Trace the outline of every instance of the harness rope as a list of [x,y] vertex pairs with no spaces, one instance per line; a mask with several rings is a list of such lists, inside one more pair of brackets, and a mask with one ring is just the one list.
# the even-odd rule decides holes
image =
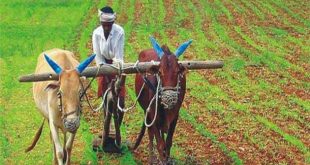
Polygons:
[[[179,91],[180,87],[179,82],[180,84],[180,77],[182,77],[182,75],[178,74],[178,79],[177,86],[175,87],[162,87],[161,79],[160,78],[158,74],[156,74],[157,82],[158,82],[155,95],[153,97],[146,111],[145,116],[144,122],[146,127],[151,127],[154,123],[156,119],[158,110],[158,100],[159,96],[161,99],[161,103],[164,107],[166,109],[171,109],[177,103],[178,99]],[[153,120],[149,125],[147,122],[147,116],[150,110],[150,108],[154,100],[155,99],[156,99],[155,114]],[[160,92],[160,97],[159,95]]]
[[[99,67],[98,67],[95,77],[93,77],[91,81],[89,83],[85,89],[82,82],[81,85],[82,83],[83,92],[81,96],[80,95],[80,99],[85,95],[86,100],[88,104],[92,111],[94,111],[94,109],[92,105],[91,105],[88,97],[86,93],[87,89],[89,88],[91,84],[97,76],[99,72]],[[81,80],[80,81],[81,83]]]
[[80,111],[80,105],[78,109],[79,110],[75,110],[68,113],[65,113],[63,109],[62,98],[62,94],[61,96],[62,91],[60,88],[58,92],[57,91],[57,96],[59,100],[58,106],[59,110],[59,113],[60,111],[62,115],[61,118],[63,119],[72,114],[77,113],[75,112]]
[[[120,105],[120,99],[118,96],[117,107],[120,111],[121,111],[125,113],[129,111],[135,107],[136,107],[136,105],[138,101],[138,99],[139,99],[143,89],[144,89],[145,85],[145,82],[140,90],[138,95],[133,105],[128,108],[122,108]],[[118,70],[120,75],[121,74],[122,74],[124,69],[127,69],[131,67],[129,66],[130,67],[125,67],[124,68],[123,63],[120,62],[118,63],[119,67],[113,66],[115,65],[109,65],[112,67]],[[108,89],[107,89],[103,97],[103,100],[99,107],[95,110],[92,111],[96,112],[103,108],[105,99],[106,97],[106,95],[108,91]],[[137,66],[138,66],[139,62],[138,60],[137,60],[133,67],[139,72],[137,73],[141,73]]]
[[[158,98],[159,88],[161,84],[161,81],[157,73],[156,76],[158,82],[156,92],[155,94],[150,102],[149,106],[148,107],[145,114],[145,118],[144,122],[146,127],[151,127],[154,123],[156,119],[157,115],[158,107]],[[153,120],[150,124],[147,124],[147,114],[149,113],[150,109],[151,106],[155,98],[156,98],[155,107],[155,114]]]
[[130,110],[134,108],[135,106],[136,108],[136,105],[145,86],[145,83],[143,83],[143,84],[135,101],[133,105],[128,108],[122,108],[119,103],[120,103],[120,99],[118,96],[118,102],[117,106],[119,110],[125,113]]

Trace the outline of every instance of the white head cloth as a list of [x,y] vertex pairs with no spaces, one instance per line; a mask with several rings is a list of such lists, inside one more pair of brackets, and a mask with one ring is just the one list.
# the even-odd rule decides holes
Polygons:
[[101,22],[114,22],[116,18],[116,13],[111,14],[113,13],[105,13],[100,10],[98,10],[98,15]]

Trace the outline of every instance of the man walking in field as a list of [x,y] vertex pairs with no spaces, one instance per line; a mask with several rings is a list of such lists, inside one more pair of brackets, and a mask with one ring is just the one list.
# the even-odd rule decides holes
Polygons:
[[[116,19],[116,14],[111,7],[106,6],[99,10],[98,11],[98,15],[100,20],[101,26],[97,27],[93,32],[92,39],[93,51],[96,55],[95,61],[97,66],[100,66],[104,64],[111,64],[114,62],[123,62],[124,50],[124,46],[125,34],[123,29],[120,25],[113,23]],[[109,76],[103,75],[98,78],[98,97],[101,97],[107,89],[109,82],[116,76]],[[123,86],[120,93],[120,105],[123,109],[124,105],[125,87]]]

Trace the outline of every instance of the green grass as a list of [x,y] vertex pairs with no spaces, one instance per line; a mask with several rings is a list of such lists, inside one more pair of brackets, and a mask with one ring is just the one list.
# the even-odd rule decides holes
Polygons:
[[230,151],[225,144],[217,140],[217,137],[207,130],[203,125],[198,123],[193,116],[189,115],[186,111],[187,110],[181,109],[180,112],[180,116],[187,121],[192,124],[197,131],[204,136],[211,139],[211,141],[215,144],[226,154],[233,160],[234,164],[243,164],[241,159],[239,157],[237,153],[233,151]]
[[257,5],[253,5],[250,1],[242,0],[241,0],[244,5],[248,8],[249,8],[250,11],[254,13],[257,17],[259,17],[260,20],[264,20],[265,18],[264,14],[255,6]]
[[[31,143],[33,137],[41,122],[42,117],[38,112],[32,99],[31,83],[19,83],[17,79],[19,75],[29,74],[34,71],[37,57],[42,51],[56,47],[63,48],[71,46],[71,42],[76,35],[76,30],[88,9],[92,3],[81,1],[60,1],[54,2],[42,0],[42,1],[31,2],[7,1],[1,2],[1,16],[5,15],[0,24],[1,44],[0,54],[1,58],[1,113],[0,121],[3,123],[1,131],[1,146],[1,160],[5,164],[44,164],[52,161],[52,148],[49,136],[49,129],[46,123],[40,139],[35,149],[29,153],[24,153],[24,149]],[[90,143],[87,133],[83,133],[84,138],[76,139],[76,143],[80,143],[80,146],[85,149],[85,154],[81,153],[74,154],[72,158],[74,162],[82,162],[83,158],[85,163],[89,161],[96,162],[95,158],[88,154],[89,148],[85,146],[85,143]],[[81,129],[85,126],[84,124]]]
[[[262,157],[261,160],[274,160],[283,146],[287,151],[287,156],[277,163],[289,164],[289,158],[300,157],[300,153],[294,153],[295,148],[299,150],[305,158],[304,163],[310,163],[309,150],[306,138],[302,132],[309,128],[308,117],[310,108],[309,100],[305,100],[294,94],[287,94],[282,90],[286,85],[293,84],[296,89],[308,91],[310,87],[306,79],[310,77],[305,66],[308,62],[310,49],[307,35],[309,31],[309,21],[292,11],[305,3],[289,2],[280,0],[266,1],[211,1],[175,2],[167,7],[163,1],[151,2],[145,0],[141,1],[141,9],[135,9],[136,0],[114,1],[53,1],[42,0],[34,2],[29,0],[25,1],[0,1],[1,11],[0,33],[1,37],[0,56],[0,164],[45,164],[52,159],[52,147],[49,139],[48,126],[46,125],[38,145],[29,155],[22,152],[30,142],[42,119],[36,109],[32,100],[31,83],[20,84],[16,76],[33,72],[38,54],[45,50],[56,47],[77,51],[82,60],[92,52],[87,45],[91,39],[91,33],[98,24],[98,17],[91,13],[91,9],[97,9],[108,3],[117,12],[120,23],[124,28],[126,33],[125,56],[125,62],[135,62],[140,51],[150,47],[149,36],[156,35],[156,39],[162,44],[167,44],[173,52],[180,43],[191,38],[195,40],[181,59],[189,58],[204,60],[222,59],[226,62],[223,69],[209,72],[208,77],[201,72],[197,73],[192,72],[188,73],[188,96],[192,101],[188,110],[181,109],[181,119],[185,120],[204,138],[209,139],[221,150],[237,164],[247,163],[248,153],[239,156],[238,144],[246,143],[253,148],[257,146],[259,151],[265,151],[273,157]],[[98,160],[90,146],[93,136],[88,130],[94,126],[83,120],[76,139],[77,149],[73,156],[73,161],[83,164],[95,164]],[[138,134],[143,116],[141,107],[126,114],[126,123],[121,129],[123,142],[129,137]],[[123,155],[114,155],[104,154],[102,161],[108,164],[141,164],[140,157],[135,157],[125,146]],[[172,154],[179,164],[185,164],[189,150],[173,144]],[[212,133],[214,130],[208,122],[198,123],[198,114],[203,114],[210,122],[215,117],[218,123],[212,123],[220,128],[226,127],[223,132]],[[133,76],[128,76],[127,82],[128,88],[128,103],[135,99],[135,93],[132,89],[134,82]],[[231,134],[240,135],[246,139],[241,142],[220,141],[217,139]],[[259,74],[253,78],[249,78],[250,69],[249,64]],[[167,13],[167,8],[172,9],[174,15],[166,23]],[[300,73],[301,79],[294,78],[287,70]],[[178,144],[190,139],[182,137],[174,137]],[[246,25],[239,25],[235,22],[239,19],[243,20]],[[278,21],[270,24],[269,16]],[[211,83],[212,79],[220,80],[216,84]],[[174,36],[168,36],[170,31],[176,32]],[[288,61],[288,57],[296,59],[295,62]],[[276,137],[269,137],[271,133],[276,133]],[[286,122],[289,126],[285,127],[281,124]],[[237,16],[243,16],[236,18],[234,12],[238,12]],[[271,149],[265,147],[272,144]],[[94,82],[93,89],[97,88]],[[261,76],[259,72],[265,72]],[[135,18],[137,11],[139,15]]]
[[274,0],[273,3],[280,7],[285,11],[291,15],[291,16],[297,20],[298,20],[304,24],[307,28],[310,28],[310,21],[302,18],[297,14],[288,8],[285,4],[286,3],[282,1],[284,0]]
[[308,147],[304,145],[304,143],[300,141],[300,140],[295,137],[284,132],[276,125],[264,118],[259,116],[256,116],[256,119],[265,125],[266,125],[266,127],[280,134],[285,140],[289,142],[295,146],[305,154],[305,157],[306,163],[310,163],[310,154],[309,149]]

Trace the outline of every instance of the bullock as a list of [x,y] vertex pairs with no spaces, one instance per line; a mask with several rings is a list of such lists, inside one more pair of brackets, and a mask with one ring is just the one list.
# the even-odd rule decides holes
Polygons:
[[[192,41],[191,40],[184,43],[178,48],[174,54],[170,52],[169,48],[164,45],[161,48],[154,38],[151,37],[151,42],[154,49],[143,50],[139,55],[139,62],[159,61],[160,62],[159,66],[152,67],[149,71],[153,74],[137,74],[135,78],[135,90],[138,97],[139,104],[143,108],[145,115],[145,120],[143,124],[139,135],[133,148],[136,149],[139,145],[145,132],[146,127],[148,127],[149,142],[150,162],[151,164],[154,158],[153,154],[153,139],[155,138],[160,161],[165,164],[170,156],[170,151],[172,144],[172,140],[176,125],[178,120],[180,107],[183,101],[186,89],[186,79],[185,74],[187,69],[178,63],[178,57],[183,54],[183,53]],[[166,139],[164,134],[167,134]]]
[[[70,164],[70,159],[73,141],[80,124],[81,102],[82,95],[85,93],[80,75],[83,71],[91,62],[96,55],[92,55],[80,64],[74,57],[73,53],[69,51],[58,49],[53,49],[42,53],[39,55],[35,72],[36,74],[50,72],[56,72],[59,76],[59,81],[46,81],[33,83],[33,94],[36,105],[44,118],[43,122],[31,146],[26,149],[27,152],[33,149],[39,138],[43,128],[44,120],[47,120],[49,124],[51,137],[54,147],[53,158],[54,156],[53,163],[64,164]],[[60,144],[59,129],[64,133],[64,147]]]

